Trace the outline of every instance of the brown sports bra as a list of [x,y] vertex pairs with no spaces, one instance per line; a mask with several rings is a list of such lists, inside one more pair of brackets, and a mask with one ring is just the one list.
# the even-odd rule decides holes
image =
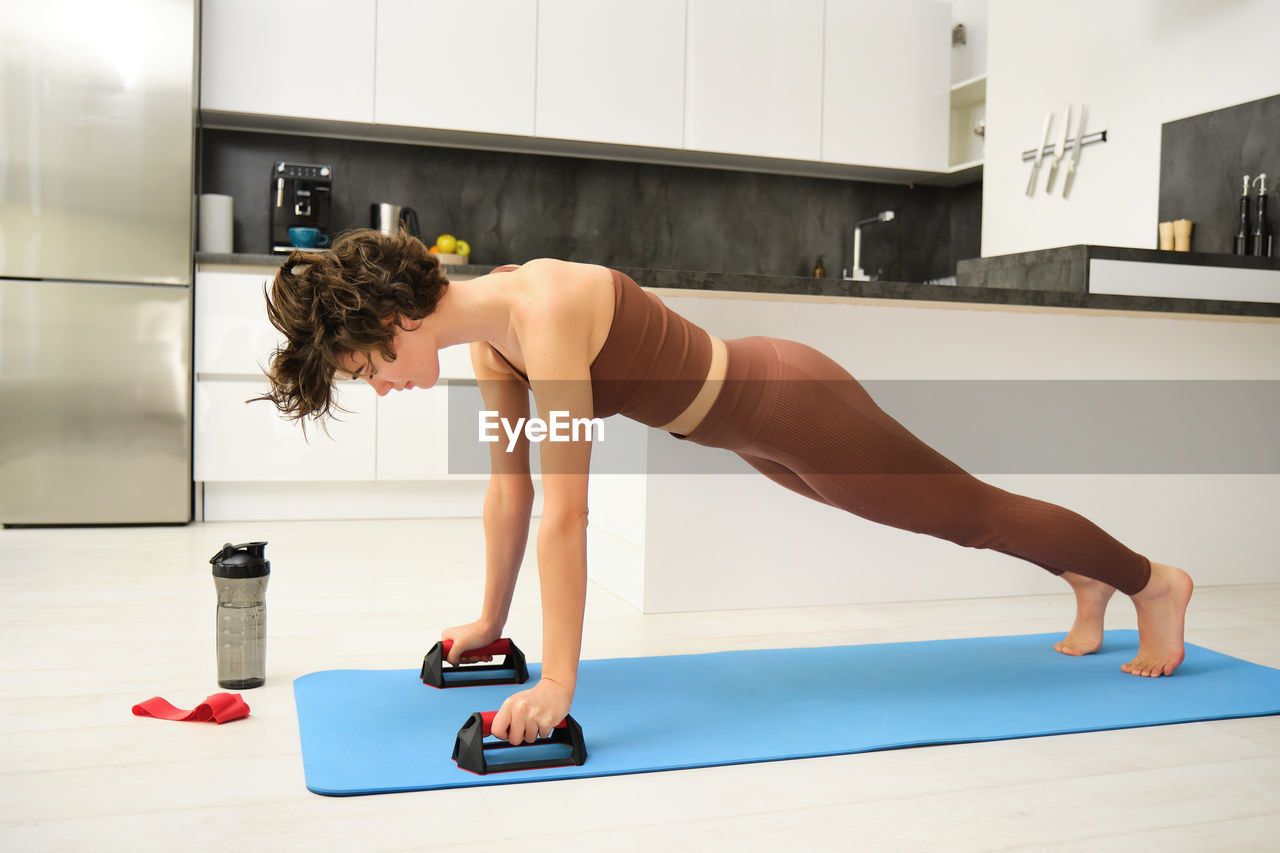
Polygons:
[[[704,330],[667,308],[656,295],[642,290],[630,277],[611,269],[615,299],[613,319],[607,338],[590,368],[595,418],[619,414],[656,428],[672,421],[692,403],[705,381],[711,363],[712,349],[710,337]],[[494,348],[495,352],[528,384],[528,377]],[[493,272],[507,272],[519,268],[513,265],[496,268]]]

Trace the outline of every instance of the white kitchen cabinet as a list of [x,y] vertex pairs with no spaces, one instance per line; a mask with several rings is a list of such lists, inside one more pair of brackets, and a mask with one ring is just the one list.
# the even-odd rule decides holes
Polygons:
[[416,389],[406,392],[393,392],[378,400],[378,413],[376,461],[376,479],[386,481],[414,481],[448,479],[448,388],[442,385],[428,389]]
[[197,272],[195,292],[195,374],[235,374],[260,376],[282,337],[267,320],[264,291],[270,276],[265,268],[260,272],[250,273],[201,270]]
[[[941,0],[769,0],[654,0],[645,4],[618,0],[483,0],[273,0],[263,5],[243,0],[220,0],[203,4],[201,108],[210,111],[343,121],[367,125],[371,138],[409,128],[510,137],[498,147],[556,153],[558,139],[572,152],[576,143],[660,150],[674,163],[685,157],[706,166],[708,154],[723,154],[726,167],[741,155],[812,163],[938,173],[949,169],[950,4]],[[617,148],[619,158],[636,157],[638,152]],[[496,141],[477,137],[482,148]]]
[[[823,67],[823,0],[761,0],[745,5],[737,0],[688,0],[685,123],[685,147],[696,150],[817,161],[821,158]],[[946,145],[945,127],[941,139]]]
[[376,478],[380,481],[409,481],[475,479],[475,474],[465,476],[451,475],[449,469],[449,380],[475,381],[468,346],[459,345],[439,351],[440,381],[434,388],[389,393],[378,399]]
[[526,0],[486,0],[482,2],[458,2],[454,0],[378,0],[375,115],[375,123],[442,129],[533,136],[537,31],[537,4]]
[[338,401],[350,411],[329,422],[329,436],[317,426],[309,426],[305,437],[298,423],[282,419],[273,405],[265,401],[246,404],[246,400],[265,393],[268,387],[263,372],[282,337],[267,321],[263,289],[274,270],[264,267],[243,271],[197,269],[195,289],[195,374],[193,458],[194,479],[201,482],[327,481],[374,480],[377,398],[371,387],[361,382],[339,382]]
[[220,0],[202,3],[200,105],[202,109],[369,123],[373,117],[376,0]]
[[539,0],[538,13],[536,135],[584,141],[679,149],[683,143],[686,0],[652,0],[642,3],[589,0]]
[[946,171],[949,165],[950,80],[950,5],[932,0],[827,0],[826,9],[822,149],[822,161],[924,171]]
[[198,379],[194,399],[194,446],[193,477],[200,482],[372,481],[375,477],[376,395],[371,387],[361,382],[340,382],[337,391],[339,404],[349,411],[328,422],[328,435],[316,425],[309,424],[305,438],[299,423],[281,418],[273,405],[265,401],[249,403],[244,402],[267,391],[265,379],[245,378]]
[[[340,404],[352,410],[329,422],[329,436],[317,426],[308,426],[307,441],[297,423],[282,420],[270,402],[244,403],[268,390],[262,374],[282,337],[267,321],[263,288],[275,271],[267,267],[239,269],[197,269],[195,295],[195,347],[194,458],[195,480],[202,482],[406,481],[465,479],[448,475],[448,389],[444,382],[435,388],[391,393],[381,398],[364,382],[338,382]],[[475,380],[467,346],[456,346],[440,351],[441,380]]]

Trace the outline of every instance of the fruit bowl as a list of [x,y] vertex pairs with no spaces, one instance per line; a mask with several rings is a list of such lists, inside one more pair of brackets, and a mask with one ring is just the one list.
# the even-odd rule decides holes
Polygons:
[[454,254],[448,253],[436,253],[436,256],[442,264],[451,265],[464,265],[468,263],[469,255]]

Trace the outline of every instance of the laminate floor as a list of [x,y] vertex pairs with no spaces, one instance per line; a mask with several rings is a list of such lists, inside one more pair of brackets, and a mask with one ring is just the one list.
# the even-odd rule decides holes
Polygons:
[[[0,529],[0,849],[16,851],[385,851],[451,849],[482,851],[1067,850],[1273,850],[1280,835],[1280,716],[595,779],[349,798],[317,797],[304,787],[292,692],[293,678],[322,668],[412,668],[443,627],[475,618],[482,588],[483,550],[479,520],[204,523],[170,528]],[[885,642],[1066,630],[1074,610],[1069,590],[1062,595],[644,616],[594,584],[589,591],[583,657],[655,655],[753,648]],[[268,540],[273,572],[268,591],[268,684],[244,693],[253,715],[224,727],[134,718],[130,706],[157,694],[188,708],[217,690],[213,638],[214,592],[207,559],[226,541]],[[1270,666],[1280,667],[1280,584],[1198,588],[1189,618],[1189,641]],[[533,661],[541,659],[537,579],[531,546],[508,628]],[[1135,628],[1132,607],[1119,595],[1111,605],[1110,628]]]

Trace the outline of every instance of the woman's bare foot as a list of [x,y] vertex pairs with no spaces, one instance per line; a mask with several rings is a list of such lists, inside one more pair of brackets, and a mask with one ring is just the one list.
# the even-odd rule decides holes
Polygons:
[[1138,676],[1155,677],[1172,674],[1185,658],[1184,643],[1185,612],[1193,591],[1193,580],[1180,569],[1153,562],[1150,580],[1145,588],[1131,597],[1136,609],[1140,642],[1138,654],[1133,660],[1121,667],[1124,672]]
[[1115,588],[1103,582],[1070,572],[1065,572],[1062,576],[1072,588],[1076,596],[1077,610],[1075,620],[1067,636],[1055,645],[1055,650],[1063,654],[1077,656],[1092,654],[1100,648],[1104,633],[1104,619],[1106,608]]

